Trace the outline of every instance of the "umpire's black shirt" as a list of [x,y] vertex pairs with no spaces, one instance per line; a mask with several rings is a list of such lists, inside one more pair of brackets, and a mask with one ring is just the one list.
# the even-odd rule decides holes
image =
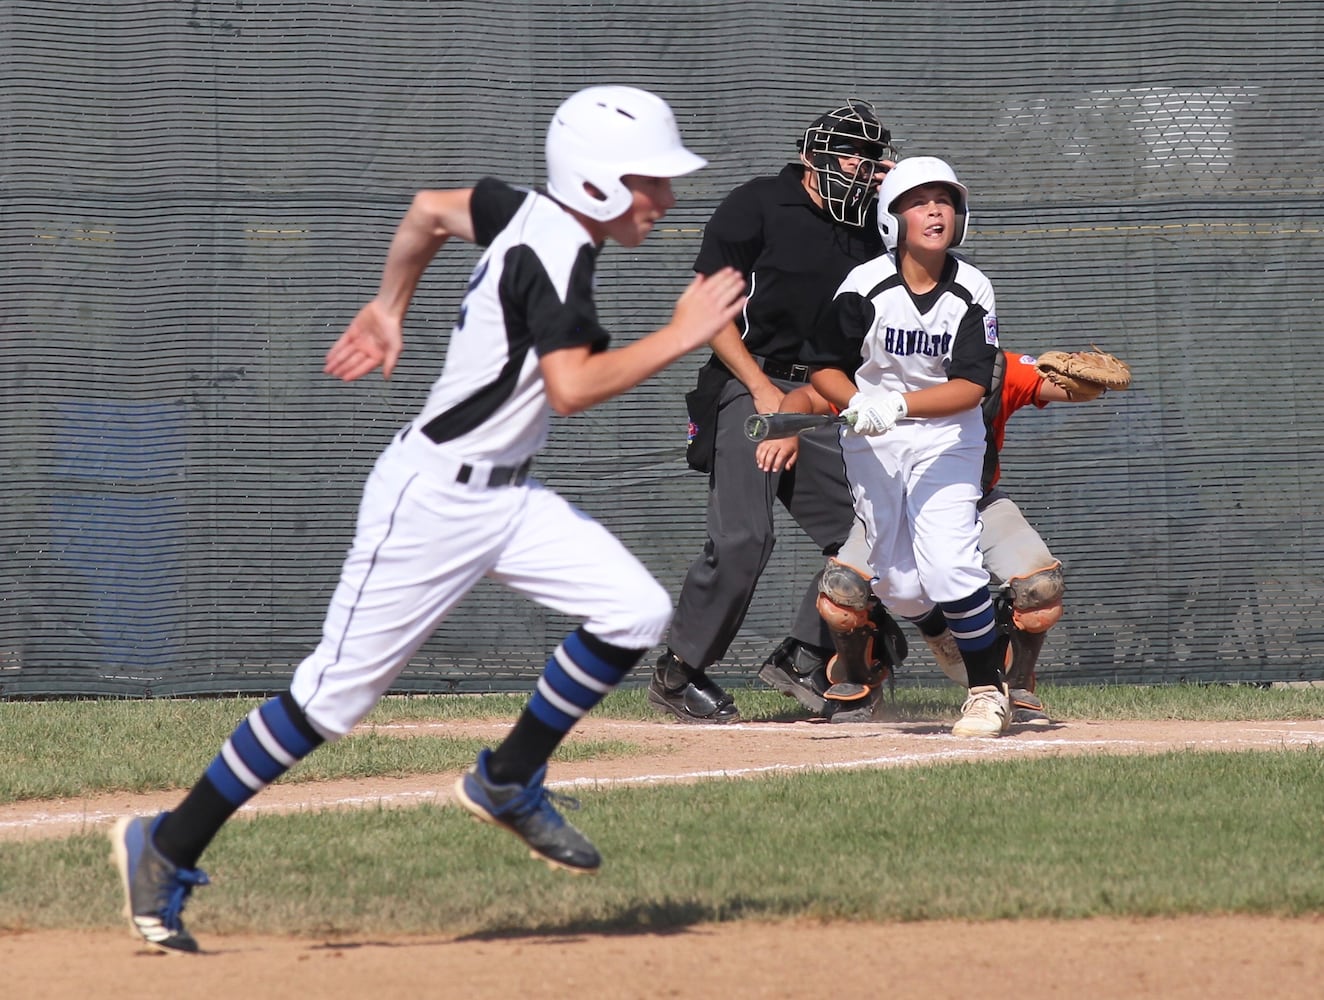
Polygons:
[[855,266],[884,252],[876,221],[876,204],[870,208],[863,226],[856,228],[836,222],[828,212],[816,206],[802,184],[804,165],[796,163],[786,165],[777,175],[755,178],[734,189],[715,210],[706,227],[694,271],[710,275],[726,265],[740,269],[749,284],[748,305],[736,321],[747,349],[755,356],[791,363],[799,362],[802,343],[811,338],[821,312],[830,304],[842,280]]

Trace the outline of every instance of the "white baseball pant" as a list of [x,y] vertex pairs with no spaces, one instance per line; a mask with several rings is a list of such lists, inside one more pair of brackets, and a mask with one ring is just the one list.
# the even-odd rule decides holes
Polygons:
[[427,638],[480,579],[486,576],[545,606],[582,621],[585,629],[601,640],[625,648],[646,649],[660,642],[672,613],[671,598],[634,555],[604,527],[537,482],[492,488],[455,482],[455,466],[440,459],[437,446],[416,432],[398,436],[379,458],[365,485],[355,536],[326,615],[320,645],[296,668],[290,690],[310,721],[328,740],[342,737],[370,711]]
[[982,416],[977,409],[948,418],[903,421],[884,435],[869,437],[842,431],[843,453],[858,515],[864,523],[869,547],[869,565],[875,572],[874,591],[887,608],[904,617],[921,617],[937,602],[961,600],[990,582],[980,554],[976,508],[985,442]]

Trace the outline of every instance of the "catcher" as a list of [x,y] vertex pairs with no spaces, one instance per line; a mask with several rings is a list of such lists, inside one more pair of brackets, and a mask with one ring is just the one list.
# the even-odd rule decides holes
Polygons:
[[[1132,376],[1128,365],[1096,347],[1090,352],[1049,351],[1037,357],[1004,351],[996,362],[993,384],[983,403],[987,445],[979,509],[983,560],[1001,601],[1003,622],[1010,632],[1010,662],[1007,673],[1013,724],[1043,727],[1052,722],[1035,690],[1037,665],[1048,631],[1062,616],[1065,584],[1062,566],[1013,501],[997,484],[1001,473],[999,459],[1008,418],[1026,404],[1042,408],[1052,402],[1086,402],[1129,387]],[[828,716],[838,721],[862,721],[873,717],[882,682],[905,655],[905,642],[897,642],[886,617],[871,607],[871,571],[867,567],[868,544],[859,521],[838,554],[828,560],[820,587],[819,609],[832,633],[838,657],[814,682],[829,704]],[[966,687],[965,667],[941,612],[937,610],[913,620],[946,676]],[[767,472],[794,465],[797,443],[792,439],[765,440],[756,451],[756,461]],[[808,385],[784,397],[782,412],[829,413],[827,402]],[[832,682],[846,678],[864,680],[864,684]]]

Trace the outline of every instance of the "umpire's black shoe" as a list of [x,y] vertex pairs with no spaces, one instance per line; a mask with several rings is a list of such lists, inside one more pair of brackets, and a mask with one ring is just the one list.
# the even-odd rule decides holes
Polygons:
[[758,678],[783,694],[794,698],[808,710],[818,715],[823,715],[828,706],[823,694],[830,685],[825,668],[827,656],[791,637],[786,637],[769,656],[759,671]]
[[650,703],[661,710],[672,713],[684,722],[710,724],[725,724],[740,721],[740,713],[731,696],[701,670],[691,667],[668,649],[659,658],[646,695]]

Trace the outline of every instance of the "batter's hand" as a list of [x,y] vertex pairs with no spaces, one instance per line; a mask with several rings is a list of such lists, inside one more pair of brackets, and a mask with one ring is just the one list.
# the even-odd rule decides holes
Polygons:
[[402,323],[374,299],[363,307],[325,356],[324,373],[346,381],[352,381],[369,373],[380,365],[385,379],[391,376],[403,347]]
[[767,439],[759,443],[755,454],[756,463],[762,472],[779,472],[789,470],[793,467],[798,456],[799,438],[797,434],[787,438]]
[[670,326],[682,339],[683,350],[687,352],[707,343],[737,317],[745,304],[745,279],[737,269],[726,267],[710,275],[696,275],[677,301]]
[[907,404],[902,394],[894,391],[887,391],[876,395],[857,393],[850,399],[849,407],[840,414],[845,417],[852,433],[864,435],[879,435],[891,430],[899,419],[907,415]]

